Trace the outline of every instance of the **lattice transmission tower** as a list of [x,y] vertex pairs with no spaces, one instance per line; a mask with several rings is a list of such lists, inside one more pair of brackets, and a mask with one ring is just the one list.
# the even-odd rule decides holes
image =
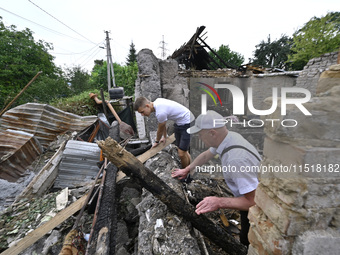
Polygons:
[[161,48],[161,59],[163,59],[163,61],[166,57],[166,52],[169,50],[167,49],[166,48],[167,43],[165,43],[164,38],[164,34],[162,37],[162,41],[160,43],[161,46],[158,48]]

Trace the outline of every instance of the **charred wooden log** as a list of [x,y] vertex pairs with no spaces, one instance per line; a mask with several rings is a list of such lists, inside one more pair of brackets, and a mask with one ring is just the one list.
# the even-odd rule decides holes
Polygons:
[[117,167],[112,164],[108,164],[106,168],[104,184],[102,187],[102,194],[101,199],[98,199],[96,216],[94,220],[93,228],[91,231],[91,236],[88,245],[86,254],[94,254],[100,250],[100,254],[115,254],[116,235],[117,221],[117,213],[115,201],[116,178],[117,172]]
[[204,215],[196,215],[194,207],[183,199],[164,182],[148,169],[135,157],[124,149],[115,141],[110,137],[103,141],[97,142],[99,147],[102,149],[104,155],[116,166],[127,175],[138,179],[141,185],[152,193],[156,197],[162,201],[171,210],[178,215],[191,222],[193,226],[213,242],[224,250],[230,254],[240,255],[248,253],[246,247],[238,241],[224,229],[216,225]]

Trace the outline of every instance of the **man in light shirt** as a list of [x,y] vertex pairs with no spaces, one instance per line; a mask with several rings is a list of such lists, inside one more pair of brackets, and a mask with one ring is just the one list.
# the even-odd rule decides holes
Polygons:
[[224,178],[228,186],[234,195],[234,197],[205,197],[201,202],[197,204],[196,209],[197,214],[205,213],[217,210],[221,208],[240,210],[241,218],[241,225],[240,242],[248,246],[249,245],[248,236],[249,227],[248,212],[249,208],[255,204],[254,199],[256,190],[258,183],[257,173],[250,171],[241,171],[247,167],[251,169],[252,166],[259,166],[261,157],[253,145],[252,145],[239,134],[228,130],[225,124],[224,119],[221,115],[214,111],[207,111],[206,114],[202,114],[198,116],[193,127],[190,128],[186,131],[191,134],[198,133],[199,137],[209,149],[200,154],[191,164],[184,168],[180,169],[174,169],[172,173],[172,177],[180,179],[185,179],[189,173],[193,173],[197,166],[200,166],[206,163],[218,154],[221,160],[222,169],[228,170],[232,169],[232,171],[223,171]]
[[162,98],[158,98],[153,102],[144,97],[140,97],[136,99],[134,106],[134,110],[139,112],[143,116],[148,116],[154,111],[158,122],[157,134],[155,142],[152,147],[157,147],[160,143],[165,143],[167,136],[166,123],[168,120],[172,120],[176,123],[174,124],[175,132],[176,144],[178,148],[178,155],[181,161],[181,164],[183,168],[187,167],[190,163],[191,159],[190,154],[188,153],[190,142],[190,136],[187,132],[187,130],[190,126],[190,122],[194,120],[193,116],[188,108],[174,101]]

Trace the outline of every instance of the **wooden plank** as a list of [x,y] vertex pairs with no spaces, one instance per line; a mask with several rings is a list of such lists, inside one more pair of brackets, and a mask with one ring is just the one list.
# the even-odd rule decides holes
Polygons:
[[21,240],[17,243],[0,254],[2,255],[16,255],[20,253],[29,247],[41,238],[47,233],[52,230],[82,208],[83,205],[87,196],[85,195],[79,199],[63,210],[61,211],[54,217],[52,219],[28,234]]
[[175,137],[173,133],[171,136],[167,137],[166,142],[165,144],[160,144],[156,147],[152,148],[146,152],[141,155],[137,157],[138,160],[143,163],[147,160],[155,155],[167,146],[174,142],[175,141]]
[[[150,158],[154,156],[163,149],[167,146],[173,143],[176,139],[174,134],[170,135],[172,136],[167,137],[166,142],[165,144],[160,144],[156,147],[152,148],[144,153],[138,156],[137,158],[140,162],[144,163],[145,162]],[[117,182],[126,176],[126,174],[121,171],[119,171],[117,175],[116,182]]]

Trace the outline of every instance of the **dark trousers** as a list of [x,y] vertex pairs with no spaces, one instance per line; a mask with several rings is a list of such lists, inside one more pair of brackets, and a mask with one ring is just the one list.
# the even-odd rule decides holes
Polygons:
[[180,149],[183,151],[188,151],[190,146],[190,134],[187,133],[187,129],[190,128],[190,124],[187,124],[179,126],[176,124],[174,124],[174,128],[175,138],[176,138],[175,143],[179,149]]
[[240,241],[240,242],[248,247],[249,246],[248,235],[250,225],[248,217],[248,211],[240,211],[241,221]]

